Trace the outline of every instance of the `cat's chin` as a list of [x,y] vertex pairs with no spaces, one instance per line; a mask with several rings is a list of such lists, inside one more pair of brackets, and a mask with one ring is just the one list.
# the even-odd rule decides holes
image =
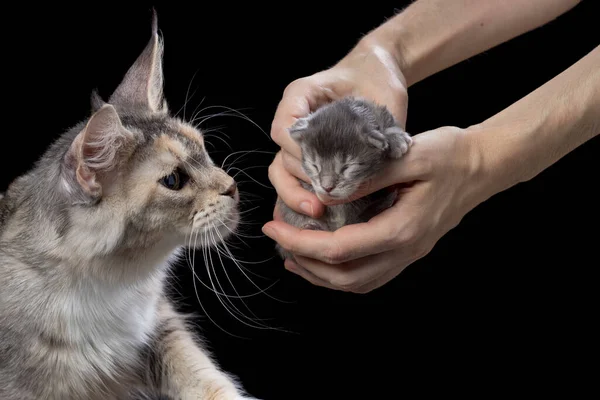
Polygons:
[[347,201],[350,197],[356,191],[351,191],[339,193],[328,193],[324,191],[316,191],[315,193],[319,200],[325,204],[332,203],[339,203]]

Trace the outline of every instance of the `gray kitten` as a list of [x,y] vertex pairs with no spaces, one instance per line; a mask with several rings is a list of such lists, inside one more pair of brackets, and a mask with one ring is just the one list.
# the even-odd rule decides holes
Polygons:
[[162,46],[154,14],[152,38],[106,104],[94,94],[92,115],[61,136],[47,151],[31,171],[15,180],[0,201],[0,400],[107,400],[166,397],[185,400],[211,399],[230,400],[249,399],[234,378],[220,370],[200,341],[191,333],[184,318],[177,313],[165,294],[164,285],[170,264],[191,234],[203,239],[198,246],[209,246],[208,236],[222,240],[237,228],[239,217],[238,208],[239,196],[234,180],[211,161],[205,149],[201,132],[182,120],[171,117],[163,99]]
[[[301,180],[302,187],[314,193],[321,199],[328,199],[342,200],[350,197],[392,159],[398,159],[406,153],[412,144],[412,137],[399,127],[393,116],[385,107],[366,100],[350,97],[346,97],[323,106],[308,116],[297,120],[289,130],[290,135],[300,145],[302,152],[302,168],[311,181],[311,185]],[[396,191],[383,189],[353,201],[337,205],[327,206],[323,215],[317,219],[295,212],[279,199],[278,202],[283,220],[291,225],[304,229],[334,231],[345,225],[364,222],[393,205],[396,198]],[[292,255],[277,245],[277,249],[283,258],[291,258]]]

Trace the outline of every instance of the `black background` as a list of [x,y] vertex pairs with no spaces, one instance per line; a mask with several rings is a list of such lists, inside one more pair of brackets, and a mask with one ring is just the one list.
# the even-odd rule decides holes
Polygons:
[[[524,390],[576,389],[593,381],[598,313],[595,271],[599,265],[598,158],[600,143],[596,137],[533,179],[495,196],[468,214],[460,225],[440,240],[432,252],[382,288],[364,296],[317,288],[284,270],[282,263],[274,257],[272,240],[261,236],[260,226],[270,219],[275,196],[267,178],[267,168],[277,148],[268,136],[272,117],[285,86],[293,80],[331,66],[349,51],[358,39],[408,3],[399,1],[331,5],[286,3],[233,5],[229,2],[155,3],[165,44],[165,92],[172,111],[184,105],[188,89],[197,93],[187,102],[185,117],[189,119],[196,107],[226,106],[243,112],[261,128],[241,118],[222,116],[205,121],[203,128],[223,127],[216,135],[226,140],[234,151],[259,150],[273,153],[250,153],[235,165],[247,171],[236,176],[247,201],[245,219],[244,234],[258,237],[232,241],[234,255],[247,262],[246,267],[265,278],[249,275],[261,288],[276,283],[268,292],[284,302],[260,294],[247,299],[249,309],[279,331],[250,328],[227,313],[214,294],[197,282],[198,294],[206,312],[199,306],[189,265],[184,262],[175,269],[172,292],[184,311],[198,313],[195,322],[224,369],[236,374],[251,393],[264,399],[353,399],[404,398],[415,388],[422,394],[433,389],[460,394]],[[25,2],[5,14],[3,64],[4,70],[0,190],[30,166],[59,134],[88,115],[90,90],[97,88],[106,99],[145,45],[150,35],[150,5],[112,5],[99,2],[73,6],[35,6]],[[598,13],[590,0],[549,24],[444,71],[411,87],[407,129],[414,134],[445,125],[466,127],[495,114],[567,68],[599,44]],[[233,263],[223,262],[240,293],[256,292]],[[232,150],[213,136],[209,152],[218,163]],[[210,285],[200,251],[196,253],[196,270],[200,279]],[[219,278],[224,284],[225,276],[213,252]],[[225,110],[213,108],[200,113],[204,116]]]

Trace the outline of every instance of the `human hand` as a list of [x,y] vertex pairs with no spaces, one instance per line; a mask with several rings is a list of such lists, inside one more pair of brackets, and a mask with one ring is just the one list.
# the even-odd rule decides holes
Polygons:
[[324,210],[322,202],[312,193],[302,188],[297,178],[311,182],[301,168],[301,152],[299,147],[291,138],[287,130],[297,119],[305,116],[328,102],[350,95],[365,98],[386,106],[394,116],[401,127],[405,128],[408,99],[405,79],[394,56],[371,38],[365,38],[345,57],[332,68],[294,81],[286,88],[273,120],[271,134],[273,139],[281,148],[269,168],[269,178],[283,202],[297,212],[314,217],[320,216]]
[[399,198],[395,205],[365,223],[347,225],[334,232],[302,230],[281,221],[275,209],[274,220],[264,225],[263,232],[293,254],[297,263],[286,259],[285,267],[314,284],[333,289],[361,293],[366,293],[387,283],[413,262],[429,253],[440,238],[459,223],[465,214],[490,195],[486,185],[487,179],[482,179],[481,155],[471,130],[451,127],[444,127],[414,136],[414,141],[410,151],[402,158],[392,163],[367,186],[369,192],[401,183],[409,183],[399,190]]

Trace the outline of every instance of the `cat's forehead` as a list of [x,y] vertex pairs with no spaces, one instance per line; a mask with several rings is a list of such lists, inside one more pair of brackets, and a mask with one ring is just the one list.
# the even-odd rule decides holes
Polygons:
[[144,142],[156,151],[168,155],[174,160],[185,163],[200,164],[205,164],[209,162],[209,159],[205,149],[202,133],[197,129],[191,125],[181,120],[173,118],[154,118],[150,119],[131,119],[127,121],[129,125],[144,136]]

